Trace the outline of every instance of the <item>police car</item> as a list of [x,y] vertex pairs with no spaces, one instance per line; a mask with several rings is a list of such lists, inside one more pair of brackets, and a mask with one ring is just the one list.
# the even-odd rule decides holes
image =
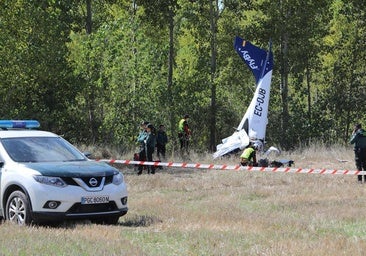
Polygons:
[[0,218],[22,225],[27,225],[32,223],[57,222],[69,219],[88,219],[99,223],[116,224],[121,216],[125,215],[128,211],[127,202],[127,188],[122,173],[108,164],[94,161],[89,159],[63,138],[51,132],[36,130],[40,125],[37,120],[0,120]]

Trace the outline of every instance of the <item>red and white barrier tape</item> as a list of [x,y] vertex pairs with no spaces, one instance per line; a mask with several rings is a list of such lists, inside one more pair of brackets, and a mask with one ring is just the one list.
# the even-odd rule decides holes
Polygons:
[[208,164],[192,163],[184,163],[162,162],[156,162],[138,161],[128,160],[100,159],[95,161],[106,162],[110,164],[140,165],[160,166],[171,167],[183,168],[206,169],[229,170],[245,170],[249,171],[270,172],[295,173],[318,174],[327,174],[350,175],[366,175],[366,171],[349,170],[323,169],[301,168],[281,167],[283,168],[275,167],[258,167],[235,165]]

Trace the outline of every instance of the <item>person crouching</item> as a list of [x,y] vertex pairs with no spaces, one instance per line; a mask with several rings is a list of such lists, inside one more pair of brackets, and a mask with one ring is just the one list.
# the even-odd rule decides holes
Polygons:
[[242,166],[258,166],[257,160],[256,159],[256,155],[257,147],[251,143],[244,149],[244,150],[240,157],[240,162]]

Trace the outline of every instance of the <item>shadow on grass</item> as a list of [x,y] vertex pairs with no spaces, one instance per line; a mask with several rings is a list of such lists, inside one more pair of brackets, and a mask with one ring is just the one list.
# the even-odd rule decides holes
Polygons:
[[[113,226],[136,227],[148,227],[157,223],[162,223],[162,220],[155,216],[140,215],[137,215],[127,218],[124,217],[116,224],[94,223],[96,222],[88,219],[82,220],[67,220],[60,222],[52,222],[32,224],[29,226],[34,226],[50,228],[56,228],[73,229],[77,228],[81,225],[89,225],[96,224],[108,226],[110,225]],[[1,224],[6,221],[0,221],[0,225]],[[15,225],[17,224],[12,224]]]
[[157,223],[161,223],[163,221],[158,218],[154,216],[141,215],[137,215],[129,218],[127,218],[123,221],[121,221],[117,224],[121,226],[132,227],[147,227]]

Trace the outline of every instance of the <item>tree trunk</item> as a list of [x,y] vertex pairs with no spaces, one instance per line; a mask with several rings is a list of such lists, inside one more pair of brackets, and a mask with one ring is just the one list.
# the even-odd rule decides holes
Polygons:
[[[217,38],[216,34],[217,34],[218,0],[210,0],[210,19],[211,41],[210,43],[211,47],[211,70],[210,74],[211,94],[211,100],[210,123],[210,150],[215,152],[216,146],[216,84],[215,80],[216,76],[217,54]],[[214,1],[215,7],[213,4]]]
[[[91,138],[93,144],[96,140],[98,126],[97,128],[95,117],[95,96],[94,91],[91,84],[92,82],[92,76],[89,76],[88,87],[86,98],[86,101],[88,109],[89,115],[89,120],[91,132]],[[86,22],[86,32],[89,36],[92,32],[92,15],[91,0],[86,0],[87,13]],[[88,67],[88,72],[91,73],[91,68],[89,64]],[[91,46],[89,50],[91,51]]]
[[[281,126],[282,134],[286,135],[287,133],[288,135],[289,120],[288,101],[288,39],[289,41],[287,32],[284,32],[281,39],[281,54],[282,58],[281,65],[281,89],[282,111],[282,119]],[[280,140],[280,144],[286,149],[288,149],[289,145],[288,136],[282,136]]]
[[92,32],[92,15],[91,4],[91,0],[86,0],[87,11],[86,26],[86,32],[87,34],[91,34]]
[[[173,5],[170,7],[169,22],[169,52],[168,73],[167,85],[168,105],[169,114],[170,126],[170,130],[172,139],[173,142],[177,139],[176,133],[176,123],[174,119],[173,110],[175,109],[173,105],[174,101],[173,98],[174,96],[172,91],[173,83],[173,77],[174,55],[174,18],[175,14]],[[177,143],[172,143],[173,146],[178,144]]]
[[308,122],[311,127],[312,121],[312,117],[311,100],[311,78],[309,66],[309,63],[307,63],[306,71],[306,75],[307,91],[307,95],[308,113]]

